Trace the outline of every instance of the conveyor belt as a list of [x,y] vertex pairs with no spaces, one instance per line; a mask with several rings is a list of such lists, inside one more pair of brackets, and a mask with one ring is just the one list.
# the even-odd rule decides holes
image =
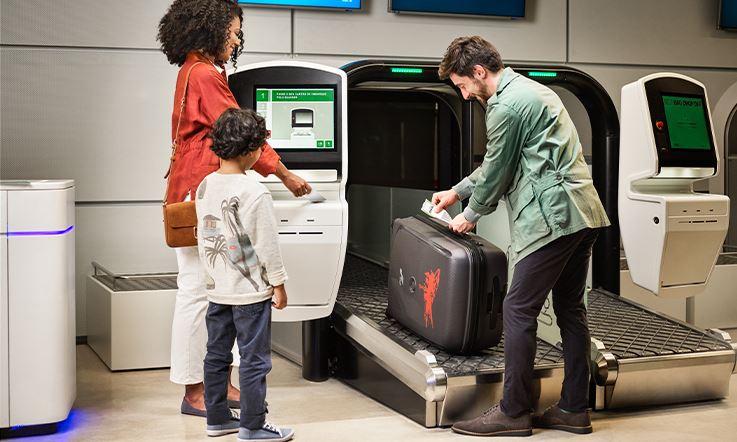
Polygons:
[[[446,372],[448,376],[462,376],[489,370],[504,371],[504,357],[503,338],[498,346],[490,348],[479,355],[463,356],[450,354],[431,344],[402,326],[394,319],[386,316],[388,300],[388,272],[385,268],[349,254],[346,258],[343,275],[337,301],[353,313],[373,321],[388,335],[416,351],[425,350],[435,355],[437,362]],[[562,355],[561,351],[545,342],[538,339],[538,347],[535,364],[539,366],[562,363]]]
[[[341,346],[343,352],[352,352],[349,372],[337,375],[360,390],[426,426],[446,425],[483,409],[482,400],[499,400],[504,364],[503,343],[473,356],[452,355],[434,346],[385,315],[388,294],[387,269],[349,254],[346,260],[334,316],[335,330],[353,344]],[[649,310],[631,301],[606,292],[594,290],[588,294],[588,320],[595,351],[592,355],[594,382],[592,406],[597,409],[685,402],[696,400],[716,399],[726,396],[731,372],[735,367],[735,352],[731,344],[713,334]],[[562,351],[538,338],[535,372],[540,391],[539,405],[558,398],[562,377]],[[425,373],[438,368],[445,377],[446,389],[436,388],[442,383],[434,379],[427,383],[435,386],[421,405],[391,403],[401,390],[408,395],[423,395],[424,378],[411,359],[423,352],[430,355]],[[414,364],[413,371],[392,370],[396,366],[405,368]],[[352,345],[360,351],[348,349]]]
[[725,350],[731,350],[731,346],[724,341],[718,339],[704,331],[689,326],[648,310],[638,305],[616,296],[594,290],[588,294],[588,319],[591,336],[603,342],[608,350],[621,359],[643,358],[657,356],[678,355]]
[[[620,358],[633,358],[717,351],[731,348],[729,344],[707,333],[650,311],[617,296],[594,290],[588,294],[588,318],[591,335],[605,344],[607,349]],[[497,346],[489,349],[478,355],[462,356],[450,354],[434,346],[413,333],[385,314],[388,300],[387,270],[380,266],[348,254],[338,297],[338,302],[355,314],[361,315],[377,324],[389,335],[415,350],[426,350],[435,355],[438,364],[444,368],[449,376],[464,375],[490,369],[503,370],[503,341]],[[562,363],[562,353],[554,347],[539,339],[535,365]]]

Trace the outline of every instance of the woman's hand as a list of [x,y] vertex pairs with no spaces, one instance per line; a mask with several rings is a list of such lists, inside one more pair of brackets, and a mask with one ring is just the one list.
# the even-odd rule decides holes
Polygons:
[[287,294],[283,284],[273,288],[273,292],[272,305],[275,308],[279,310],[284,309],[287,305]]
[[283,184],[290,190],[295,197],[299,197],[310,193],[312,189],[309,183],[299,176],[289,171],[282,180]]
[[312,187],[304,179],[288,170],[284,164],[279,162],[276,169],[275,174],[290,191],[295,197],[300,197],[309,193],[312,191]]

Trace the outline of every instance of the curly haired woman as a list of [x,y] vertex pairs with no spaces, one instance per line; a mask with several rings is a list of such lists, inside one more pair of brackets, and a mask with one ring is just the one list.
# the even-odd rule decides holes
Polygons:
[[[212,140],[209,136],[214,123],[224,110],[239,107],[229,88],[224,69],[225,63],[231,60],[234,65],[243,47],[243,34],[241,30],[243,12],[236,0],[175,0],[159,23],[158,36],[162,50],[170,63],[180,67],[175,89],[172,119],[172,140],[176,137],[177,124],[180,118],[180,106],[188,72],[189,78],[186,99],[179,126],[179,139],[175,157],[170,172],[166,202],[179,202],[192,197],[203,178],[219,168],[219,159],[210,149]],[[205,291],[205,270],[199,259],[197,247],[176,248],[178,268],[178,285],[172,329],[171,360],[170,378],[172,382],[185,385],[185,394],[181,406],[181,413],[206,417],[204,401],[203,362],[206,350],[207,335],[204,320],[208,303]],[[311,185],[284,167],[277,153],[265,143],[260,159],[252,168],[262,175],[275,174],[296,197],[311,192]],[[238,409],[240,392],[230,384],[228,391],[228,402]]]

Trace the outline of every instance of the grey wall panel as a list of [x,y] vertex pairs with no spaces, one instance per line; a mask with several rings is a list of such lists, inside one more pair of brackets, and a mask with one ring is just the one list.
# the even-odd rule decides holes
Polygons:
[[244,46],[245,53],[270,53],[289,54],[292,50],[292,41],[291,11],[284,9],[252,8],[244,8],[244,17],[243,30],[245,39]]
[[[61,46],[116,48],[145,48],[156,49],[160,46],[156,40],[158,24],[172,0],[53,0],[2,0],[2,13],[0,17],[0,43],[7,45]],[[247,50],[254,52],[266,52],[289,53],[291,49],[291,20],[290,11],[258,8],[244,8],[244,29]]]
[[386,0],[368,0],[364,11],[358,13],[332,14],[299,10],[294,12],[294,53],[370,56],[389,56],[415,58],[441,58],[450,41],[457,36],[478,34],[488,39],[496,45],[505,60],[529,60],[559,62],[566,60],[566,0],[527,0],[527,17],[522,20],[444,17],[388,13]]
[[87,335],[86,320],[86,277],[93,272],[91,262],[96,261],[113,272],[120,273],[137,273],[176,272],[177,266],[174,250],[167,247],[164,241],[161,208],[159,204],[137,205],[122,205],[79,206],[76,209],[76,302],[77,336]]
[[163,175],[167,168],[174,83],[177,70],[166,63],[164,56],[156,51],[68,50],[8,48],[0,48],[2,91],[2,136],[3,161],[0,171],[5,178],[74,178],[77,184],[77,201],[110,200],[160,200],[164,190]]
[[570,0],[570,39],[569,56],[571,62],[714,67],[737,67],[737,33],[717,30],[718,1],[692,0],[621,0],[617,1],[603,0]]
[[115,1],[91,0],[2,0],[1,39],[3,44],[20,45],[105,47],[148,48],[158,47],[155,40],[158,22],[169,4],[170,0],[137,0]]
[[[165,57],[158,51],[50,49],[2,47],[0,51],[2,98],[0,105],[2,132],[0,136],[3,158],[0,173],[5,178],[74,178],[77,184],[77,201],[106,201],[161,200],[165,184],[163,176],[168,166],[169,155],[173,90],[177,69],[167,64]],[[252,54],[241,56],[241,64],[278,58],[274,55]]]
[[349,63],[360,60],[360,58],[353,56],[348,55],[342,56],[336,56],[320,55],[308,54],[304,55],[300,54],[294,54],[294,60],[299,61],[312,62],[334,67],[339,68]]

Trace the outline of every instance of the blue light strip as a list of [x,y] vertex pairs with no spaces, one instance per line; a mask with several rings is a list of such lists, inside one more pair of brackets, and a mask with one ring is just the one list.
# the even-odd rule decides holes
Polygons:
[[23,231],[2,233],[2,235],[11,236],[53,236],[66,234],[74,229],[74,224],[66,229],[62,230],[48,231]]
[[7,435],[12,438],[17,437],[40,436],[53,434],[54,440],[63,441],[67,441],[74,440],[75,430],[87,425],[91,417],[88,412],[71,408],[65,420],[57,423],[35,424],[30,425],[26,424],[16,425],[9,428],[2,429],[4,439]]

